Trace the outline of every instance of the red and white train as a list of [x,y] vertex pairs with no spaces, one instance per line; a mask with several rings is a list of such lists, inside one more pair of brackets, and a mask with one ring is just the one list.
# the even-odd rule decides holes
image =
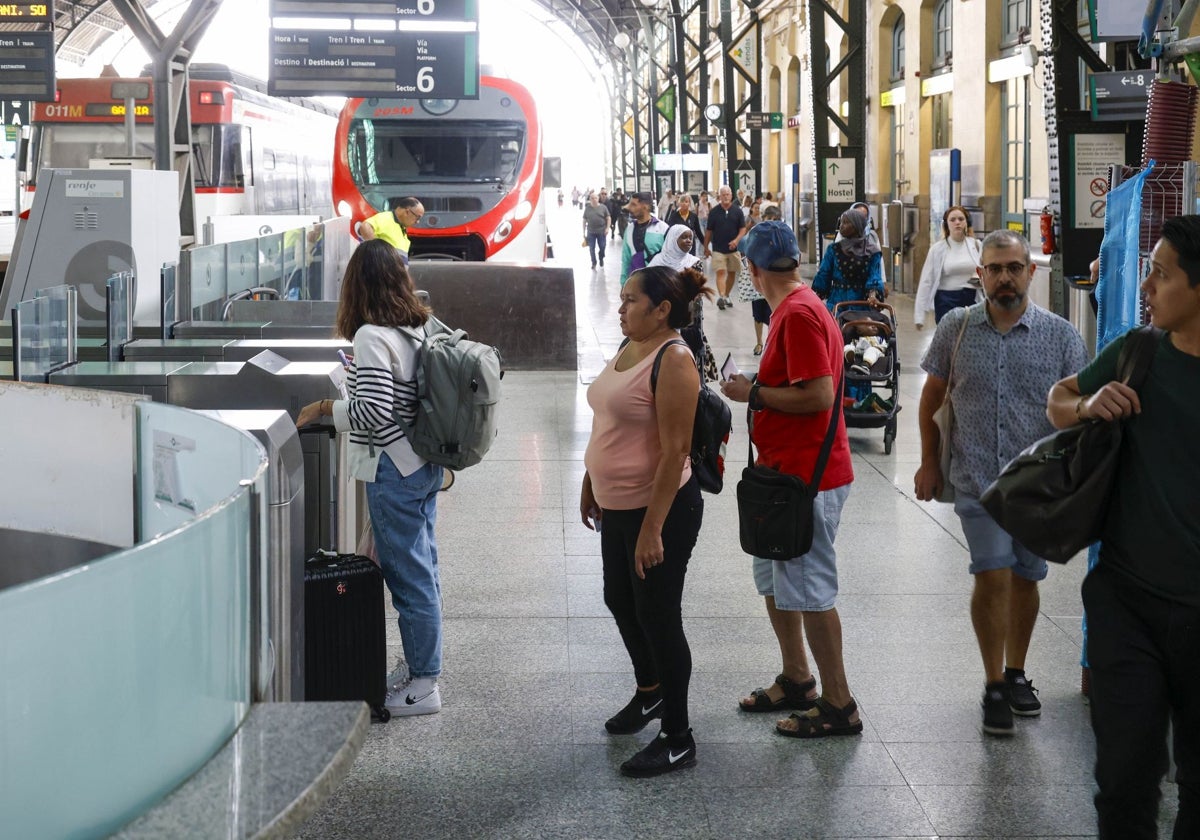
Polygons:
[[543,166],[541,129],[534,101],[528,90],[512,80],[482,75],[478,100],[348,99],[338,120],[333,163],[333,196],[338,215],[350,215],[357,222],[393,206],[394,200],[411,196],[420,199],[426,212],[420,225],[409,230],[413,258],[444,258],[473,261],[496,258],[507,261],[543,261],[546,250],[545,208],[542,202]]
[[[247,214],[332,215],[329,144],[336,123],[334,111],[310,100],[268,97],[263,84],[221,65],[196,64],[188,69],[197,218]],[[48,168],[94,168],[109,160],[133,158],[153,159],[153,80],[104,77],[92,79],[58,79],[56,101],[34,103],[30,135],[21,164],[23,185],[22,208],[30,207],[39,171]],[[125,101],[121,95],[132,82],[148,94],[135,100],[135,144],[131,155],[125,129]]]

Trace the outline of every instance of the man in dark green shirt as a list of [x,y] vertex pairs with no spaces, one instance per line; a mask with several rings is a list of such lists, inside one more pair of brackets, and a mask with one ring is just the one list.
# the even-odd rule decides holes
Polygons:
[[1097,746],[1096,778],[1100,792],[1095,796],[1100,838],[1156,838],[1160,782],[1168,766],[1167,731],[1171,721],[1180,803],[1173,837],[1200,837],[1200,489],[1196,488],[1200,473],[1200,215],[1168,219],[1150,258],[1150,271],[1141,286],[1151,324],[1165,331],[1144,384],[1137,392],[1116,378],[1117,359],[1126,337],[1113,341],[1086,369],[1055,384],[1049,395],[1048,417],[1060,429],[1088,419],[1127,418],[1119,468],[1101,544],[1099,562],[1083,583],[1083,600],[1088,619],[1087,657],[1091,670],[1091,715]]

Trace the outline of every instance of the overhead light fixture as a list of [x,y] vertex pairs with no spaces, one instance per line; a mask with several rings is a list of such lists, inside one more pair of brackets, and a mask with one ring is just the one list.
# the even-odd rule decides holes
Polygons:
[[624,32],[618,32],[615,36],[613,40],[614,45],[620,50],[624,50],[628,48],[631,42],[629,35]]

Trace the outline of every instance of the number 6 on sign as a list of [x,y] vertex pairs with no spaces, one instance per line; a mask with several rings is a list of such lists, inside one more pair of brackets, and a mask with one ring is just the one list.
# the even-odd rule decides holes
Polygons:
[[435,4],[434,0],[418,0],[417,7],[418,12],[423,15],[430,15],[434,13],[435,8]]
[[[434,89],[435,81],[432,67],[423,67],[418,71],[417,76],[416,85],[419,92],[426,93],[430,92]],[[432,0],[430,0],[430,4],[432,5]]]

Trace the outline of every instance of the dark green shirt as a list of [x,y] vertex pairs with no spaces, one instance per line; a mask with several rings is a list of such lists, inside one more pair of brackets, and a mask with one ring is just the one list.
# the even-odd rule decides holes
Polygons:
[[[1102,538],[1100,560],[1144,589],[1163,598],[1200,607],[1200,397],[1200,359],[1175,349],[1169,334],[1160,343],[1146,380],[1139,391],[1141,412],[1128,420],[1112,503]],[[1117,358],[1127,336],[1114,340],[1078,376],[1080,392],[1089,395],[1116,378]]]

